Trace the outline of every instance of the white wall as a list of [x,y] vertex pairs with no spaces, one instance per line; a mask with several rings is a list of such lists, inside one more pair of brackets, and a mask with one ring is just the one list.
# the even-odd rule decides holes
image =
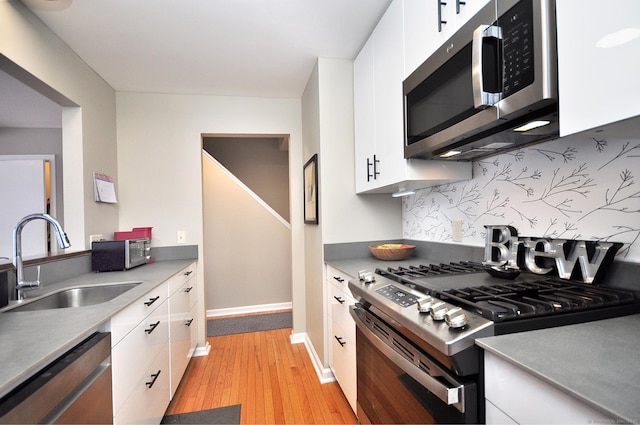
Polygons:
[[[107,233],[117,229],[118,206],[98,204],[93,201],[92,173],[98,170],[117,178],[116,159],[115,91],[90,68],[19,1],[0,1],[0,54],[12,62],[10,66],[24,69],[33,80],[40,80],[40,88],[47,89],[49,96],[56,96],[56,101],[64,105],[63,122],[64,224],[72,244],[68,251],[84,250],[89,246],[88,234]],[[4,58],[3,67],[8,65]]]
[[319,225],[306,224],[304,229],[306,308],[307,334],[320,360],[326,366],[329,360],[328,349],[324,344],[326,335],[326,309],[327,287],[325,283],[323,250],[324,244],[383,239],[397,239],[401,237],[401,203],[387,195],[355,195],[353,112],[353,74],[352,61],[339,59],[319,58],[309,79],[302,98],[303,140],[303,159],[305,163],[313,154],[318,153],[319,181]]
[[[300,99],[279,99],[133,93],[117,93],[118,128],[118,160],[120,215],[120,226],[124,229],[141,226],[153,226],[152,247],[176,245],[176,231],[186,231],[186,244],[199,245],[199,258],[203,259],[203,221],[201,147],[203,134],[290,134],[290,186],[292,201],[292,249],[291,274],[293,282],[292,300],[294,308],[294,331],[304,329],[304,299],[301,225],[302,221],[301,148]],[[199,294],[202,311],[204,311],[204,286]],[[204,280],[202,263],[200,261],[198,272]]]

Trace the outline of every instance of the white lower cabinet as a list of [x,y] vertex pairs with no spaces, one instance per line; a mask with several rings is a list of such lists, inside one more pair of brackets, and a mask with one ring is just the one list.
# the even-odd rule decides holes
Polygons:
[[565,392],[492,353],[484,351],[485,376],[486,424],[546,424],[611,423],[611,418]]
[[170,296],[170,320],[169,331],[171,366],[171,397],[173,397],[185,371],[189,361],[195,349],[195,331],[197,327],[196,304],[197,300],[195,286],[196,280],[194,274],[187,272],[188,280],[174,292]]
[[[116,345],[112,349],[113,401],[114,405],[115,423],[132,423],[122,420],[118,414],[125,404],[132,403],[131,395],[137,391],[142,391],[153,395],[153,399],[159,402],[157,406],[145,404],[145,409],[151,420],[158,413],[163,414],[169,401],[168,383],[169,379],[169,361],[167,349],[169,332],[168,325],[168,304],[165,295],[165,300]],[[152,385],[148,386],[145,383],[153,381],[155,373],[159,374]],[[161,389],[166,386],[166,392]],[[162,355],[167,358],[161,360]],[[161,385],[164,381],[168,385]],[[157,364],[158,369],[154,370]]]
[[169,403],[170,380],[169,371],[169,345],[166,343],[160,353],[150,362],[119,411],[114,417],[114,424],[159,424],[161,421]]
[[114,424],[159,424],[183,375],[197,340],[195,333],[192,329],[196,327],[195,314],[196,309],[195,270],[196,263],[193,263],[111,318],[112,346],[112,364]]
[[356,368],[355,323],[349,313],[349,306],[356,303],[347,286],[349,281],[352,277],[338,270],[328,264],[326,268],[327,283],[329,290],[329,335],[331,347],[330,363],[332,371],[355,414],[356,410]]

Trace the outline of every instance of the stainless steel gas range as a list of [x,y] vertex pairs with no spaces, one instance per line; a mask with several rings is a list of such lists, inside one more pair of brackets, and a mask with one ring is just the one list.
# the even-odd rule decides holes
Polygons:
[[364,423],[482,423],[484,419],[482,350],[474,344],[477,338],[616,317],[640,312],[640,301],[633,292],[509,269],[492,268],[479,263],[459,262],[448,264],[435,264],[383,269],[377,269],[375,273],[361,273],[361,278],[349,281],[349,288],[359,302],[350,309],[356,324],[358,399],[358,417]]

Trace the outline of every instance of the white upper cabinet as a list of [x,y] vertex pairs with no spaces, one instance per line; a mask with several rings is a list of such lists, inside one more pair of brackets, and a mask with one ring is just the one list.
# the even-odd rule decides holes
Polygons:
[[590,2],[586,3],[582,0],[557,0],[556,5],[557,20],[559,109],[560,115],[560,135],[565,136],[640,115],[640,0],[614,0],[603,2]]
[[452,0],[442,1],[443,5],[437,0],[404,0],[404,35],[405,57],[405,79],[420,65],[444,42],[490,0]]
[[375,110],[375,88],[373,63],[373,39],[371,38],[364,46],[354,61],[354,105],[355,157],[356,192],[361,192],[373,188],[375,183],[372,162],[377,160],[375,153],[375,133],[376,129]]
[[[399,190],[419,188],[471,178],[471,163],[462,163],[404,159],[404,119],[402,83],[405,77],[405,65],[404,0],[394,0],[389,7],[354,62],[354,105],[356,193],[391,193]],[[433,33],[437,35],[437,26],[431,25]]]

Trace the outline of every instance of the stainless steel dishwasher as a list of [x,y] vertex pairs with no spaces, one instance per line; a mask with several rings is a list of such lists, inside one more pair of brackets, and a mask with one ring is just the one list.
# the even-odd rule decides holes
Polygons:
[[0,423],[22,424],[49,423],[72,424],[100,424],[113,423],[112,400],[111,354],[111,340],[110,333],[95,333],[6,395],[0,401]]

